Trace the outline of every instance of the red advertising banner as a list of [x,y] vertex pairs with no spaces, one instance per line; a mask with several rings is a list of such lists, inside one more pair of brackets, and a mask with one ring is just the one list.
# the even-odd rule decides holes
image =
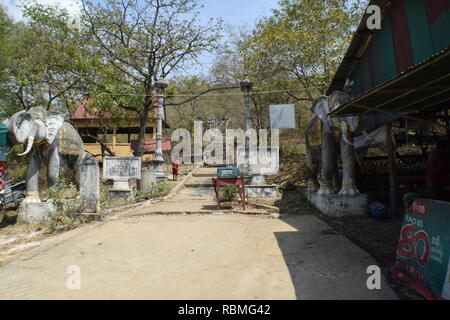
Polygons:
[[397,249],[397,258],[393,273],[394,278],[407,282],[412,287],[427,299],[434,300],[439,300],[443,299],[450,300],[450,225],[449,221],[450,213],[450,203],[446,202],[423,199],[415,199],[408,207],[405,211],[402,229],[401,230],[399,243]]

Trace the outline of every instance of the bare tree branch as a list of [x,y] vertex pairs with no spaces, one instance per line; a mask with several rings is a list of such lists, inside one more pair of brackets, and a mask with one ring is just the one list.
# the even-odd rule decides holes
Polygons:
[[238,89],[241,87],[237,86],[232,86],[234,87],[230,87],[212,88],[208,89],[200,93],[196,94],[189,98],[181,102],[170,102],[164,104],[167,106],[179,106],[185,104],[194,100],[200,97],[201,96],[213,91],[225,90]]

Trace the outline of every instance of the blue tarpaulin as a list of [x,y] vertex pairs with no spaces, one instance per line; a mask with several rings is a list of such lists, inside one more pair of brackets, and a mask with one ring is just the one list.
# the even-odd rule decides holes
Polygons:
[[10,147],[10,142],[8,138],[8,129],[5,125],[1,124],[0,125],[0,162],[5,162],[6,160],[6,156],[8,149],[9,145]]
[[0,125],[0,147],[10,146],[10,142],[8,138],[8,129],[5,125],[1,124]]

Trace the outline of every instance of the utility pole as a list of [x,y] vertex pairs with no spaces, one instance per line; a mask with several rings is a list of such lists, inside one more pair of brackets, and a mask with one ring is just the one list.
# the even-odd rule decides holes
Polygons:
[[163,131],[162,127],[163,127],[162,123],[164,116],[164,92],[168,85],[168,81],[164,79],[155,82],[155,87],[157,91],[157,123],[156,146],[154,164],[154,166],[156,181],[157,182],[165,181],[167,178],[164,171],[164,161],[162,147]]

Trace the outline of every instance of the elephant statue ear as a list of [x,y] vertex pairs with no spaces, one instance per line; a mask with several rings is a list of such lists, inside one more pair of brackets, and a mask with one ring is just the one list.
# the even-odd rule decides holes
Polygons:
[[8,121],[8,127],[9,127],[11,132],[13,132],[13,129],[14,127],[19,128],[20,124],[22,121],[27,111],[23,110],[19,112],[18,112],[11,116],[11,117]]
[[327,123],[328,121],[328,114],[330,111],[327,99],[326,97],[319,97],[312,106],[311,109],[312,113],[314,114],[321,119],[322,122]]
[[46,123],[47,127],[47,140],[49,144],[52,144],[55,140],[58,135],[59,130],[61,129],[63,125],[65,120],[63,115],[62,114],[57,112],[49,111],[47,115]]
[[9,137],[11,141],[13,144],[17,144],[16,138],[16,134],[24,117],[27,111],[23,110],[19,112],[12,115],[8,122],[8,127]]

